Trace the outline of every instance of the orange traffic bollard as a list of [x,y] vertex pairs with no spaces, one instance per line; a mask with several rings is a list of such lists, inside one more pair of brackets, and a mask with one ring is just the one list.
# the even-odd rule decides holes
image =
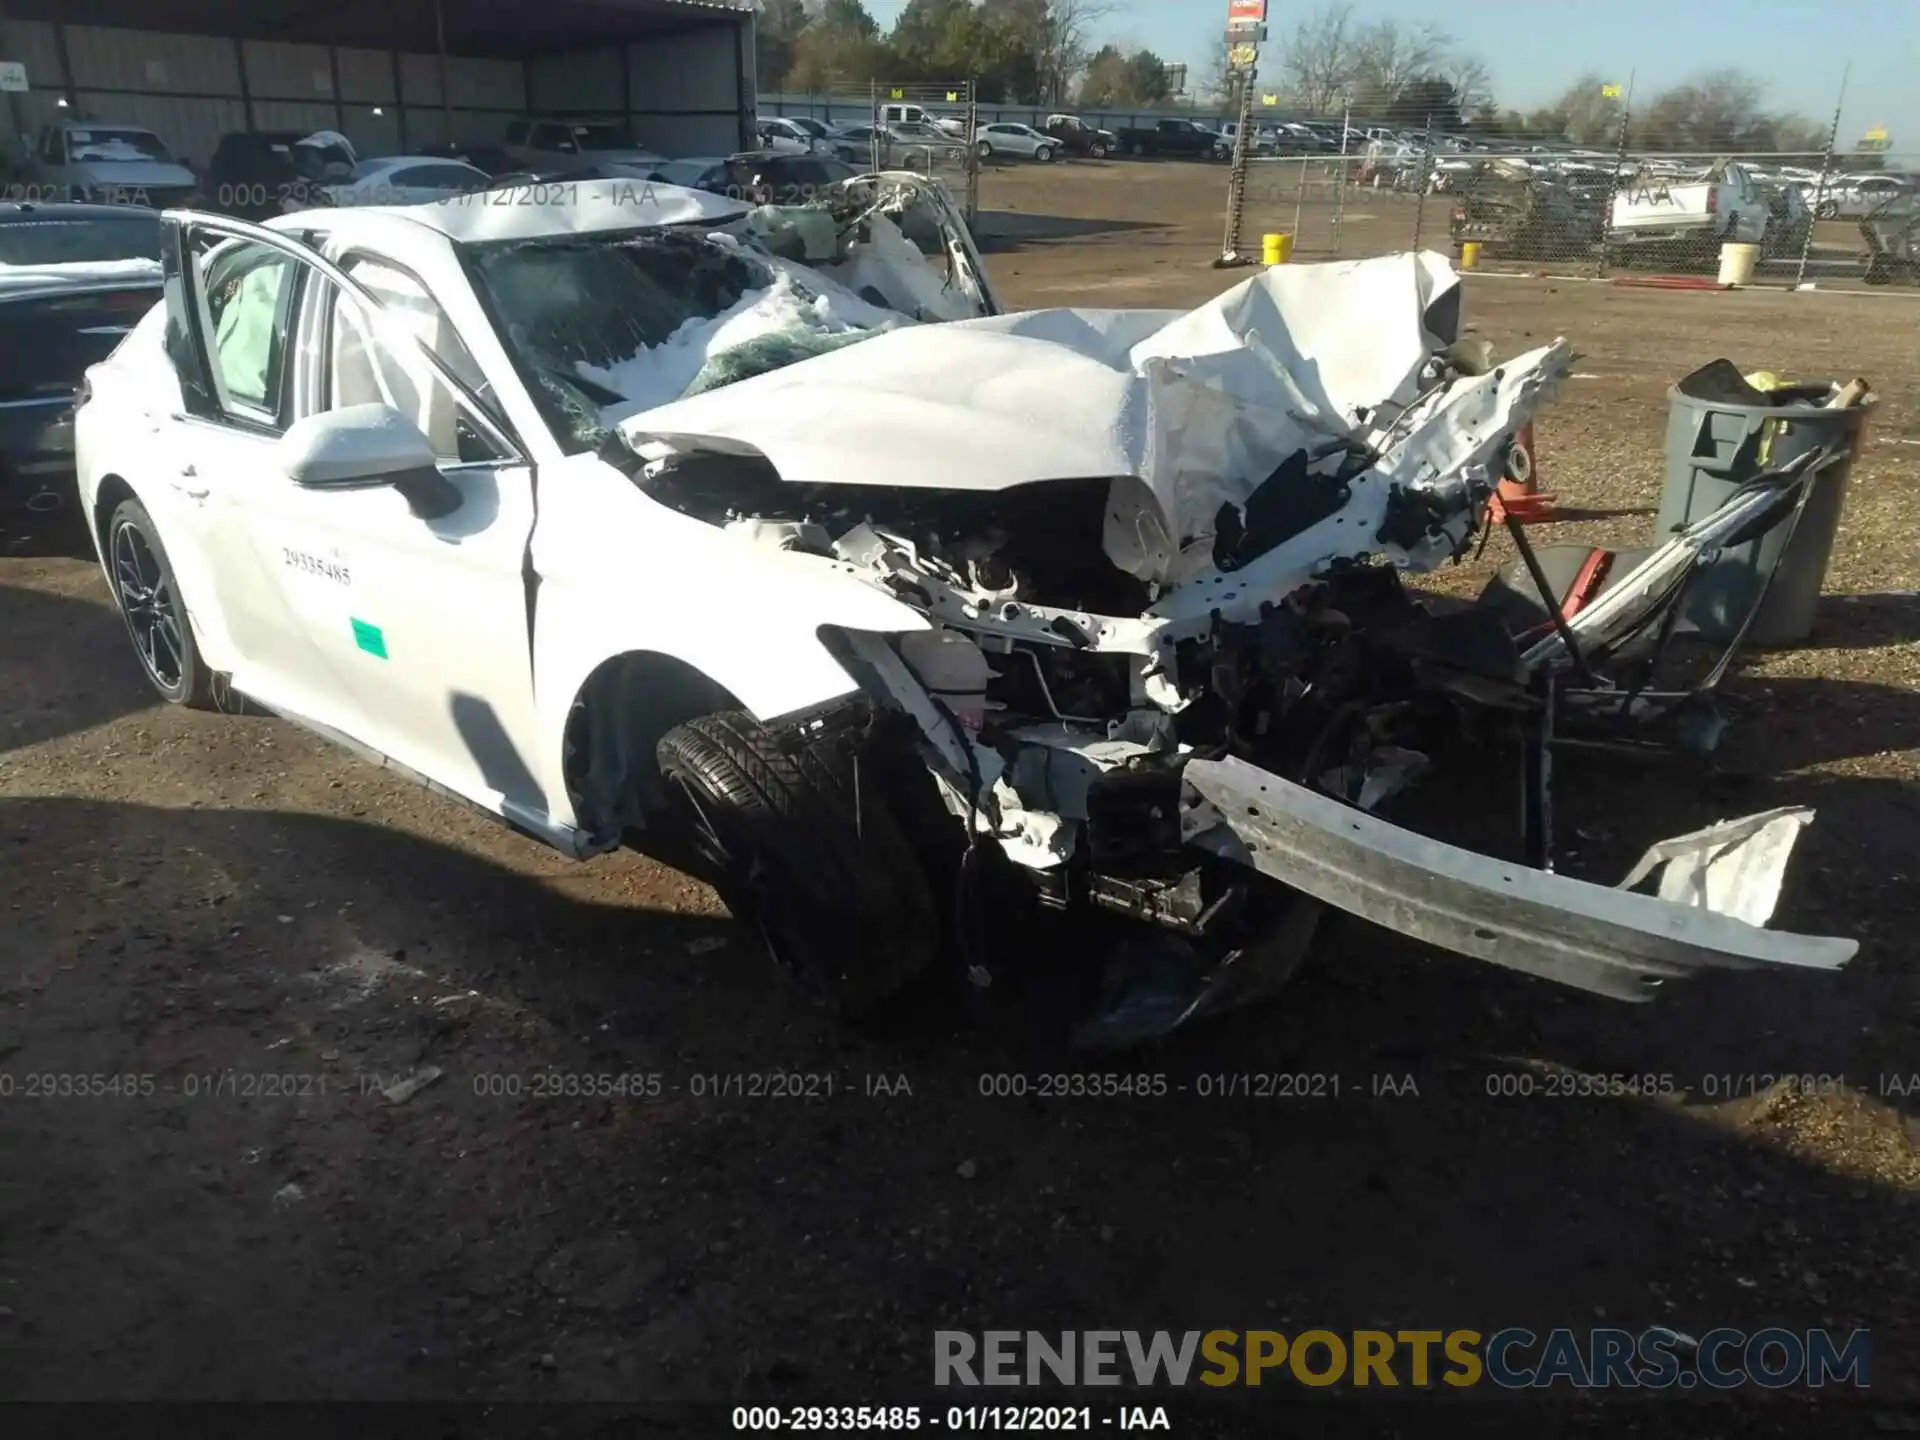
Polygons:
[[1524,523],[1545,522],[1558,519],[1554,494],[1540,492],[1534,454],[1533,424],[1529,422],[1517,432],[1510,447],[1503,476],[1490,503],[1492,518],[1503,523],[1507,514]]

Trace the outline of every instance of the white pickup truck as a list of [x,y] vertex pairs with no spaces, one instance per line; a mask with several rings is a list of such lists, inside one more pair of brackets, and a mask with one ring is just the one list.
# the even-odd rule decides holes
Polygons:
[[1672,245],[1692,251],[1709,251],[1724,243],[1761,243],[1769,220],[1769,196],[1739,163],[1723,163],[1702,174],[1667,174],[1647,169],[1623,179],[1613,201],[1608,239],[1609,248]]

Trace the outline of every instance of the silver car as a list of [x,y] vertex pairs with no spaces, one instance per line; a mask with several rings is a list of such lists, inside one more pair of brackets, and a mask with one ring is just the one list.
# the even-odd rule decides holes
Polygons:
[[983,159],[999,155],[1013,156],[1049,163],[1059,151],[1059,141],[1023,123],[1001,122],[980,126],[976,132],[975,151]]

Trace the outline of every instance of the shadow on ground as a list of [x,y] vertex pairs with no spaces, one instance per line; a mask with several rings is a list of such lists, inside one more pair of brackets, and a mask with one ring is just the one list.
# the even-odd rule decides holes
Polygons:
[[[1606,1073],[1853,1072],[1872,1027],[1898,1024],[1869,977],[1795,983],[1734,977],[1652,1009],[1590,1002],[1476,966],[1411,954],[1364,927],[1346,927],[1285,1000],[1092,1068],[1165,1081],[1164,1094],[1003,1094],[1018,1060],[996,1036],[957,1031],[907,1047],[852,1038],[795,999],[727,922],[571,897],[576,869],[540,879],[389,827],[308,815],[41,799],[0,802],[0,906],[34,921],[0,939],[0,1057],[10,1075],[150,1076],[142,1093],[0,1106],[0,1148],[34,1163],[0,1169],[0,1257],[9,1283],[2,1382],[11,1396],[793,1399],[923,1386],[935,1328],[1553,1327],[1878,1326],[1900,1313],[1913,1285],[1910,1196],[1872,1173],[1833,1174],[1795,1154],[1777,1097],[1706,1124],[1682,1095],[1557,1095],[1520,1088],[1532,1060]],[[1889,1334],[1876,1354],[1875,1392],[1892,1399],[1906,1378]],[[440,1078],[397,1104],[378,1088],[430,1065]],[[620,893],[632,856],[602,860],[601,893]]]
[[1161,223],[1130,220],[1064,216],[1006,211],[982,210],[973,218],[972,228],[976,241],[983,253],[1000,253],[1019,249],[1024,245],[1120,234],[1145,230],[1165,230],[1171,227]]
[[119,616],[110,606],[35,589],[0,583],[0,754],[81,731],[160,703],[146,683]]

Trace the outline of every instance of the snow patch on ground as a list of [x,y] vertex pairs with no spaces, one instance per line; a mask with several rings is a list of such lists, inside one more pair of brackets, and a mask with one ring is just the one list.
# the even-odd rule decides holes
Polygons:
[[751,343],[779,335],[799,341],[877,332],[911,322],[897,313],[873,305],[823,277],[810,276],[801,284],[790,269],[776,269],[771,286],[746,293],[733,307],[712,318],[689,320],[662,343],[608,368],[577,361],[576,370],[583,378],[625,397],[624,403],[606,408],[605,417],[609,424],[683,397],[712,360]]

